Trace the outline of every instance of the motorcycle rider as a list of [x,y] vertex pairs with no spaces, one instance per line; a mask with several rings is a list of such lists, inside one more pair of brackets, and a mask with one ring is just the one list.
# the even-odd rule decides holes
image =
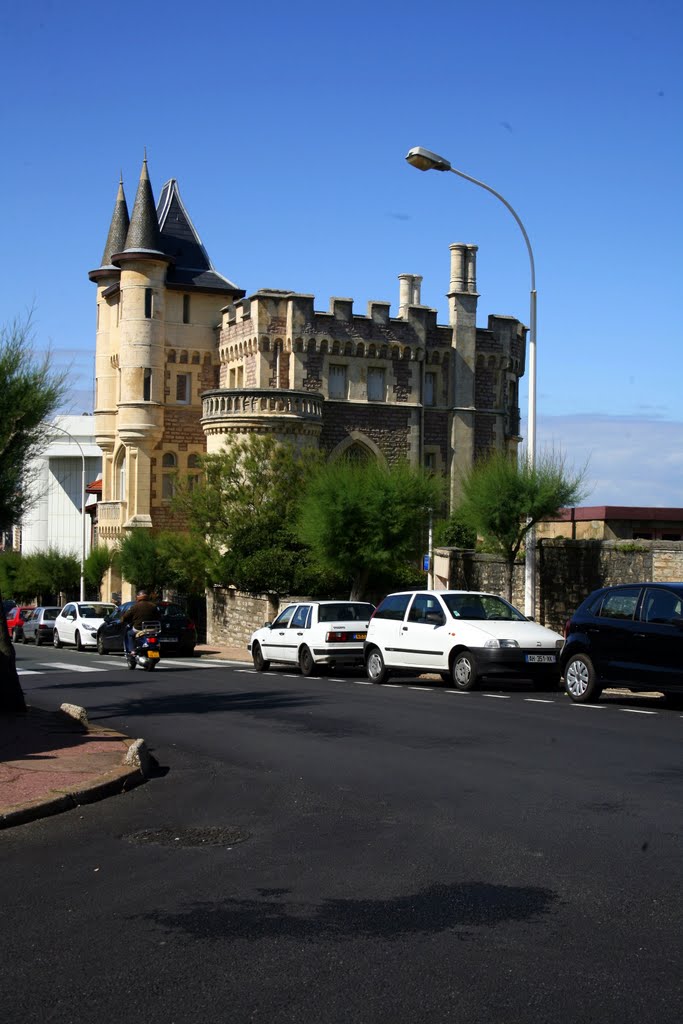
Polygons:
[[142,628],[143,622],[159,619],[159,612],[156,604],[150,600],[148,592],[144,587],[137,591],[136,601],[121,617],[123,627],[123,642],[124,652],[127,656],[132,653],[134,645],[134,638],[137,632]]

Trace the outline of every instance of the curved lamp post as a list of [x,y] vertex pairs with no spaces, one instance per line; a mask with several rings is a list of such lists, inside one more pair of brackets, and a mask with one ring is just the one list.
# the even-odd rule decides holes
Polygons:
[[[532,471],[535,467],[536,445],[536,313],[537,295],[535,279],[535,266],[532,248],[525,228],[519,216],[507,200],[490,186],[453,167],[448,160],[430,151],[420,147],[413,147],[405,158],[411,165],[422,171],[430,170],[449,171],[468,181],[481,187],[498,198],[511,213],[521,231],[527,248],[530,264],[529,372],[528,411],[527,464]],[[525,549],[525,614],[529,617],[535,616],[535,532],[532,527],[527,534]]]
[[81,514],[81,525],[82,529],[81,544],[80,569],[80,602],[85,601],[85,586],[84,571],[86,540],[86,506],[85,495],[86,479],[85,456],[82,446],[74,436],[64,428],[53,423],[46,423],[47,430],[55,430],[60,432],[70,438],[77,446],[80,452],[82,465],[81,494],[82,507]]

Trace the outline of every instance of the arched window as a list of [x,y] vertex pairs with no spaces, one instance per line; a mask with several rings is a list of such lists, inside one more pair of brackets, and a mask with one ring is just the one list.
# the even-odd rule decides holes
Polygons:
[[122,447],[117,457],[115,468],[115,489],[117,501],[126,501],[126,448]]

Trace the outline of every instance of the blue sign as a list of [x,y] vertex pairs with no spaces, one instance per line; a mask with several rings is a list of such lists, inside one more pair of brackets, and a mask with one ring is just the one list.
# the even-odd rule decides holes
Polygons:
[[430,568],[430,558],[429,554],[423,555],[423,571],[429,572]]

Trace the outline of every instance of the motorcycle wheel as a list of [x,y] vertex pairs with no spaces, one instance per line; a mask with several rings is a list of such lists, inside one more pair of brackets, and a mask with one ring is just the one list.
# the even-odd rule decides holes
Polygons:
[[136,666],[136,661],[134,657],[128,657],[127,660],[127,664],[129,669],[131,670],[135,670]]
[[145,671],[149,672],[154,670],[156,666],[156,661],[151,661],[147,660],[143,667]]

